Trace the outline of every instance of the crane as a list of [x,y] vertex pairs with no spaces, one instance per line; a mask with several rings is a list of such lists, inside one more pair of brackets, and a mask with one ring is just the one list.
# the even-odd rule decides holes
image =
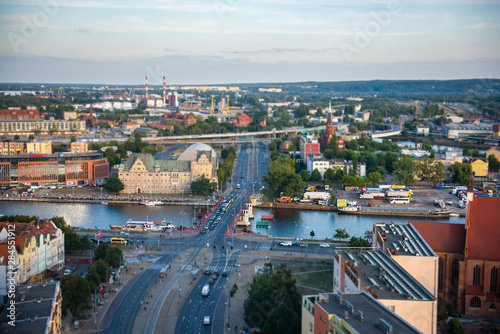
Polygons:
[[214,114],[214,95],[211,95],[211,103],[210,114]]
[[229,114],[230,114],[229,107],[229,95],[227,95],[226,98],[227,98],[226,103],[226,113]]

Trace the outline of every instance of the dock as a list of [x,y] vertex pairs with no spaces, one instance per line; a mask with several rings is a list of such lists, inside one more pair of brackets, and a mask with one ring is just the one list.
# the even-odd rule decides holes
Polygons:
[[[27,202],[34,202],[57,203],[77,203],[100,204],[103,202],[107,202],[107,204],[140,204],[141,201],[137,200],[136,201],[126,200],[101,199],[97,199],[61,198],[62,199],[54,198],[44,198],[22,197],[0,197],[0,201]],[[168,205],[177,205],[182,206],[186,205],[193,206],[204,206],[214,204],[210,201],[207,205],[207,201],[195,201],[192,200],[188,201],[165,201],[160,204],[155,205],[157,206]]]

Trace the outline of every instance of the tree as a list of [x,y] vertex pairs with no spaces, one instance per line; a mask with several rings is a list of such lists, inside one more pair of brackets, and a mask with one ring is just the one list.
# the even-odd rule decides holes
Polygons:
[[67,312],[68,309],[71,313],[74,320],[80,312],[86,309],[90,309],[91,292],[90,287],[88,282],[78,274],[74,275],[64,275],[62,279],[61,287],[62,299],[62,308],[63,312]]
[[393,173],[393,172],[395,168],[395,162],[398,161],[398,156],[393,152],[387,152],[385,156],[385,168],[389,173]]
[[334,155],[334,153],[333,149],[330,149],[328,148],[324,150],[323,154],[326,159],[332,159]]
[[278,157],[269,164],[269,170],[266,174],[263,180],[268,184],[274,198],[280,197],[282,193],[288,196],[292,196],[302,191],[305,186],[305,183],[301,176],[297,175],[295,171],[295,162],[292,158],[286,157]]
[[305,182],[309,181],[309,172],[308,174],[307,170],[303,169],[305,170],[302,170],[300,175],[303,181]]
[[452,318],[448,323],[450,334],[467,334],[467,332],[464,328],[462,324],[460,323],[458,318]]
[[382,179],[382,175],[378,172],[372,172],[368,174],[368,181],[372,184],[378,184]]
[[466,185],[468,181],[468,179],[472,173],[472,166],[469,164],[456,162],[449,166],[449,171],[451,176],[452,182],[454,182],[462,185]]
[[432,172],[431,182],[435,185],[443,181],[445,177],[444,164],[440,161],[434,162]]
[[94,262],[98,261],[99,259],[104,260],[106,257],[107,252],[110,247],[107,243],[103,242],[100,242],[98,247],[95,249],[94,254]]
[[418,168],[415,163],[414,159],[409,156],[403,155],[395,164],[395,168],[394,172],[395,176],[395,181],[399,183],[404,185],[409,186],[415,183],[415,179]]
[[124,185],[121,180],[117,177],[109,177],[106,181],[104,185],[104,189],[108,192],[117,193],[123,190],[124,189]]
[[20,136],[19,135],[15,135],[14,138],[14,140],[19,140],[20,138]]
[[358,237],[352,236],[347,245],[349,247],[370,247],[372,246],[370,242],[366,240],[361,237]]
[[73,250],[78,250],[82,249],[81,239],[74,230],[69,227],[65,221],[64,217],[53,217],[51,220],[62,232],[64,235],[64,243],[66,251]]
[[333,169],[332,168],[328,168],[325,172],[324,175],[324,179],[330,183],[335,180],[335,173]]
[[277,148],[277,144],[275,142],[271,142],[269,145],[269,150],[271,151],[275,151]]
[[136,148],[136,152],[140,152],[142,150],[143,144],[141,134],[138,132],[137,131],[134,135],[134,140]]
[[85,278],[89,284],[89,285],[91,292],[95,290],[100,284],[102,282],[94,264],[88,269],[87,274]]
[[[250,284],[250,288],[248,291],[248,296],[245,302],[246,307],[244,311],[246,323],[251,327],[256,327],[267,328],[266,333],[300,333],[300,321],[283,321],[283,315],[288,319],[300,318],[301,310],[301,297],[296,288],[295,281],[288,270],[280,270],[255,276]],[[281,304],[287,305],[289,309],[285,310]]]
[[203,176],[199,179],[191,183],[191,191],[196,194],[206,195],[211,194],[217,190],[217,183],[213,182],[209,182],[211,181]]
[[110,247],[108,251],[106,253],[105,261],[111,266],[115,268],[119,268],[121,264],[122,254],[122,252],[119,248],[115,246],[116,247]]
[[345,227],[344,229],[342,229],[339,228],[335,230],[335,235],[334,233],[333,238],[335,238],[339,240],[340,241],[342,239],[348,239],[350,236],[346,231]]
[[312,173],[311,174],[311,181],[320,181],[322,178],[322,176],[318,169],[314,169]]
[[310,234],[311,238],[314,238],[315,234],[314,230],[311,230]]
[[29,140],[34,140],[35,138],[35,136],[33,135],[29,135]]
[[488,170],[494,172],[499,172],[500,168],[500,163],[498,159],[493,155],[492,154],[488,156]]
[[77,141],[77,139],[75,135],[72,135],[70,141],[72,143]]
[[108,281],[110,265],[103,259],[99,259],[94,262],[94,263],[90,269],[94,268],[95,272],[98,274],[99,278],[99,283],[104,283]]

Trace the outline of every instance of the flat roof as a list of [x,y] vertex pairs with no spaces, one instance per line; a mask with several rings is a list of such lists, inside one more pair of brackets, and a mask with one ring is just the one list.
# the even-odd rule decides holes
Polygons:
[[397,255],[416,256],[437,256],[432,249],[426,242],[412,224],[408,223],[376,223],[375,226],[376,232],[382,234],[384,242],[384,249],[391,249],[393,254]]
[[[328,294],[328,301],[320,302],[316,301],[315,305],[319,306],[327,313],[331,315],[334,314],[345,321],[354,329],[360,333],[375,333],[379,334],[384,332],[381,327],[381,319],[387,324],[392,327],[392,332],[400,334],[413,333],[422,333],[415,328],[385,306],[369,295],[364,292],[359,294]],[[349,309],[348,319],[345,319],[345,312]],[[361,321],[361,312],[362,316],[363,321]]]
[[351,268],[354,267],[354,272],[358,279],[362,281],[365,286],[371,288],[377,299],[390,299],[431,301],[435,300],[434,296],[430,293],[387,254],[381,250],[356,250],[352,251],[344,250],[337,250],[336,252],[343,260],[348,261],[354,266],[346,270],[353,271]]

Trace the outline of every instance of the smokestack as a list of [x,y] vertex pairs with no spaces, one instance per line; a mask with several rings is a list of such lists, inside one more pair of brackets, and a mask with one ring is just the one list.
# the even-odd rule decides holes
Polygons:
[[146,90],[145,89],[146,97],[146,101],[150,100],[149,99],[148,94],[148,76],[145,77],[146,81],[146,85],[145,88]]
[[165,106],[166,99],[165,98],[166,93],[165,82],[165,76],[163,76],[163,106]]

